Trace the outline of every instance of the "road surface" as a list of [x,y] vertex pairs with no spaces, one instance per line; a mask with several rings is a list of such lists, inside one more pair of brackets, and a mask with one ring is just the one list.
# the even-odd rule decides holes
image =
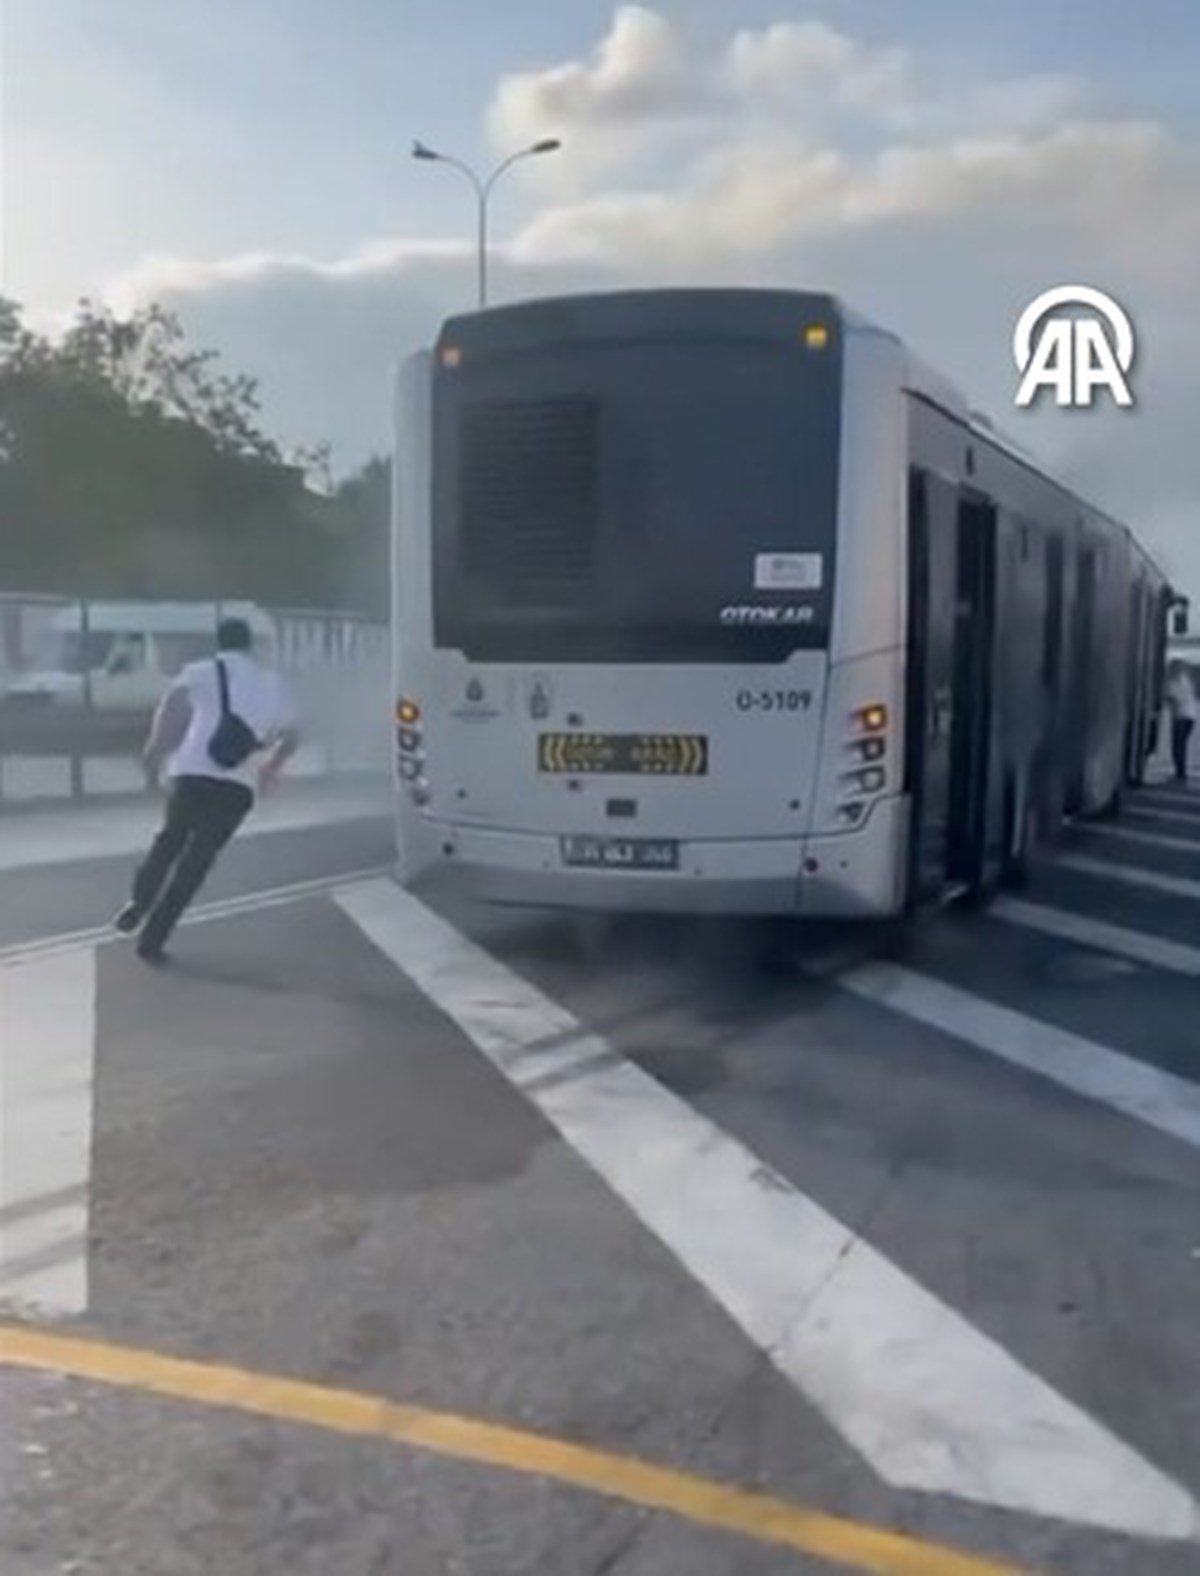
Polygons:
[[281,801],[229,854],[160,975],[100,929],[121,899],[145,814],[127,808],[29,820],[0,834],[0,1031],[2,1035],[0,1564],[7,1575],[244,1576],[518,1576],[762,1576],[849,1571],[958,1576],[1186,1576],[1200,1565],[1200,795],[1154,789],[1114,826],[1076,832],[1031,890],[983,917],[947,916],[924,926],[903,963],[874,961],[843,935],[803,950],[794,969],[763,975],[742,926],[639,922],[585,942],[556,920],[418,903],[390,883],[387,817],[368,799]]

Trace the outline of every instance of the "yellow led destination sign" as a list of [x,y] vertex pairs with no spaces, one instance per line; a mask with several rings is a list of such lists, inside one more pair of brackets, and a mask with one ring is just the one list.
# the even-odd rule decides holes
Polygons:
[[573,775],[616,774],[641,775],[702,776],[708,771],[708,744],[704,736],[669,734],[579,734],[547,733],[539,736],[539,769],[544,773]]

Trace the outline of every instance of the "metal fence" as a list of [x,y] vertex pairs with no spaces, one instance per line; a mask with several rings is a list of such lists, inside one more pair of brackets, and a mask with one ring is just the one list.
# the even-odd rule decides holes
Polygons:
[[287,676],[299,708],[306,741],[293,767],[302,774],[387,773],[389,757],[389,651],[387,625],[340,611],[281,609],[233,601],[204,603],[78,600],[42,595],[0,593],[0,807],[30,800],[142,791],[147,785],[138,755],[154,708],[176,674],[188,662],[212,653],[218,620],[233,613],[249,618],[264,656]]

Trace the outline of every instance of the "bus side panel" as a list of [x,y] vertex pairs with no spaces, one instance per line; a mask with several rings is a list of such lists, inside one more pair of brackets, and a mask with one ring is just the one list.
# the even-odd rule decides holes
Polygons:
[[906,561],[907,466],[908,444],[906,401],[902,393],[903,355],[894,341],[878,335],[850,331],[845,338],[842,443],[838,496],[838,567],[830,647],[831,664],[855,660],[870,652],[900,652],[904,644],[907,614]]
[[[429,690],[428,653],[432,645],[430,536],[432,381],[432,354],[421,351],[405,360],[397,374],[391,539],[392,687],[394,701],[405,698],[427,706]],[[435,859],[434,839],[426,818],[412,801],[410,784],[401,778],[398,758],[394,764],[398,877],[405,882],[416,880]]]
[[1099,545],[1097,560],[1095,647],[1091,671],[1096,681],[1090,700],[1088,755],[1085,771],[1085,809],[1090,812],[1104,810],[1116,801],[1124,784],[1126,743],[1130,721],[1129,694],[1126,670],[1128,660],[1132,562],[1126,533],[1106,521],[1097,521],[1096,532]]
[[[834,868],[854,866],[856,888],[867,894],[873,912],[894,913],[903,905],[907,866],[908,806],[904,793],[904,690],[907,601],[907,439],[902,352],[892,338],[854,330],[845,337],[841,462],[838,489],[838,559],[811,851],[817,861],[829,860]],[[887,708],[883,789],[869,804],[864,820],[852,830],[840,817],[845,772],[856,758],[851,754],[859,709],[878,704]]]

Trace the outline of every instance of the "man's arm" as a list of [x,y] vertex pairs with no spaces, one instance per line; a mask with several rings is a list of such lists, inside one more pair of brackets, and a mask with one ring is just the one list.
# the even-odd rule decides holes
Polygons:
[[287,761],[295,754],[300,742],[299,729],[293,724],[289,724],[275,733],[260,767],[258,775],[260,789],[265,790],[269,789],[280,774]]
[[280,720],[270,739],[266,754],[259,768],[258,779],[260,791],[268,791],[280,774],[285,764],[298,750],[301,739],[294,701],[286,685],[280,680]]
[[149,771],[157,777],[168,754],[181,742],[191,716],[191,708],[186,686],[177,680],[167,692],[156,709],[143,751],[143,759]]

